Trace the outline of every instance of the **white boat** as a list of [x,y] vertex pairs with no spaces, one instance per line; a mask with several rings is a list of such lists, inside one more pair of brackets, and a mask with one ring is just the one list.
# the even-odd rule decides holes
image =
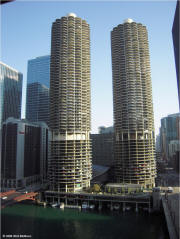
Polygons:
[[58,203],[55,203],[50,205],[54,208],[58,206]]
[[65,209],[66,208],[79,209],[80,211],[81,207],[77,205],[64,205]]
[[83,202],[82,205],[82,209],[88,209],[89,207],[87,203],[88,202]]
[[95,207],[94,203],[93,205],[92,203],[90,206],[90,209],[94,209]]
[[64,202],[60,203],[60,209],[64,209],[64,203],[62,203]]

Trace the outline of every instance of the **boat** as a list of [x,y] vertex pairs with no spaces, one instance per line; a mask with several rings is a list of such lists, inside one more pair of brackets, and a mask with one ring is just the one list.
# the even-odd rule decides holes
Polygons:
[[89,207],[87,203],[88,202],[83,202],[82,205],[82,209],[88,209]]
[[50,205],[54,208],[58,206],[60,204],[57,203],[55,203]]
[[81,207],[77,205],[64,205],[65,209],[66,208],[79,209],[80,211]]
[[60,203],[60,209],[64,209],[64,203],[62,203],[64,202]]
[[94,203],[93,205],[92,203],[90,206],[90,209],[94,209],[95,207]]

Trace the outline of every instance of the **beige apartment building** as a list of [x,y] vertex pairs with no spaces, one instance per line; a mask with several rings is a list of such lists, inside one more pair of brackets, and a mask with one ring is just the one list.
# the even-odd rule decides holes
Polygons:
[[52,130],[51,151],[49,168],[50,190],[57,191],[74,192],[90,186],[90,181],[92,173],[91,164],[90,124],[90,41],[90,28],[86,21],[78,17],[73,13],[71,13],[66,16],[56,20],[52,26],[51,49],[50,80],[50,129]]
[[155,143],[154,122],[152,96],[151,76],[150,67],[150,62],[148,40],[148,35],[146,27],[140,23],[136,23],[131,19],[127,19],[112,30],[111,35],[112,64],[113,82],[113,95],[114,117],[115,136],[114,143],[115,173],[115,181],[119,183],[138,184],[142,185],[145,187],[153,187],[155,184],[156,171],[155,158]]

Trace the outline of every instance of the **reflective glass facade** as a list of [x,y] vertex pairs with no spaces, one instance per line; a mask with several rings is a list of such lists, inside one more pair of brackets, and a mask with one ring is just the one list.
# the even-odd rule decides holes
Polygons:
[[50,57],[48,54],[47,56],[43,56],[32,59],[28,61],[27,82],[26,106],[26,117],[29,121],[33,122],[42,121],[46,122],[48,125],[49,121],[49,98],[50,66]]
[[9,117],[21,118],[21,108],[22,88],[22,82],[23,76],[21,73],[7,65],[1,62],[0,63],[0,129],[2,125],[2,122],[6,120]]
[[27,83],[31,83],[38,82],[48,87],[49,89],[50,79],[50,56],[48,55],[46,56],[44,56],[38,57],[34,59],[29,60],[28,63],[27,79]]
[[49,88],[37,82],[26,85],[28,86],[27,87],[27,91],[26,108],[26,117],[29,121],[33,122],[42,121],[47,123],[48,125],[49,121]]
[[169,143],[173,140],[180,140],[180,127],[179,129],[180,121],[180,113],[178,113],[169,115],[168,116],[161,119],[160,137],[161,143],[161,150],[162,154],[165,159],[168,159],[169,155],[169,149],[168,151],[169,145]]

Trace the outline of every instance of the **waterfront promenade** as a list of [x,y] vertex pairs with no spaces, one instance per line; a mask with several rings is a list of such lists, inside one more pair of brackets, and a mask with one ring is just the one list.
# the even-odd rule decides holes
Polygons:
[[180,197],[179,188],[175,188],[175,193],[164,195],[162,197],[162,203],[166,220],[169,233],[170,239],[178,239],[180,234],[179,215],[179,201]]

